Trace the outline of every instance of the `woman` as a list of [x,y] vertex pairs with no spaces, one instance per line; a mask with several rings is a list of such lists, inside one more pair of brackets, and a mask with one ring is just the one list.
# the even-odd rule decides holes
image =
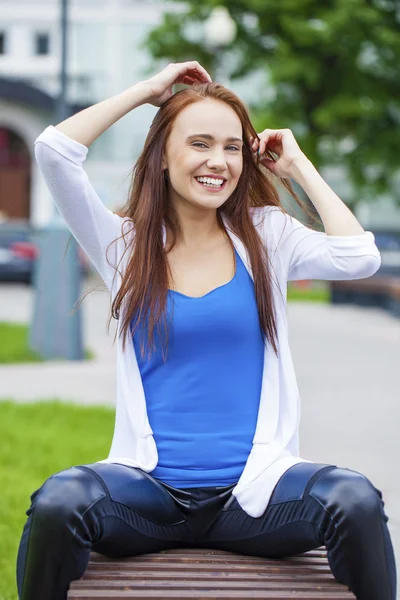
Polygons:
[[[232,92],[214,82],[197,61],[167,65],[160,73],[43,131],[35,143],[36,158],[50,190],[73,235],[91,259],[109,289],[113,302],[111,315],[118,319],[116,424],[109,457],[89,465],[78,465],[53,475],[32,495],[17,560],[18,598],[25,600],[65,600],[70,582],[84,574],[91,550],[116,558],[180,547],[218,548],[256,556],[281,558],[326,545],[333,575],[362,600],[394,600],[396,593],[395,562],[381,493],[363,474],[333,465],[310,462],[299,457],[298,436],[300,401],[286,331],[286,287],[288,279],[351,279],[371,276],[380,266],[380,257],[371,232],[366,233],[347,207],[327,185],[298,146],[290,130],[266,130],[257,136],[244,105]],[[118,119],[146,101],[159,108],[135,167],[128,202],[121,215],[112,213],[101,202],[82,168],[89,146]],[[296,197],[287,179],[294,178],[309,196],[325,224],[325,234],[306,227],[282,210],[273,175]],[[189,85],[173,96],[173,83]]]

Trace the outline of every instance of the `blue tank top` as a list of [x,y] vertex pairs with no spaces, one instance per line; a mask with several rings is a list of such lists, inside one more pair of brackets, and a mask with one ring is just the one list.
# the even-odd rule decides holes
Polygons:
[[155,328],[154,339],[157,349],[149,359],[140,357],[140,345],[147,323],[141,324],[135,333],[133,341],[144,389],[149,420],[157,447],[159,460],[156,468],[151,472],[152,476],[177,488],[224,486],[235,483],[239,480],[251,449],[257,421],[263,373],[264,347],[255,297],[254,283],[235,249],[236,269],[234,279],[197,299],[172,290],[167,291],[167,320],[172,315],[172,324],[169,330],[167,362],[163,361],[161,344],[165,344],[164,324],[160,336]]

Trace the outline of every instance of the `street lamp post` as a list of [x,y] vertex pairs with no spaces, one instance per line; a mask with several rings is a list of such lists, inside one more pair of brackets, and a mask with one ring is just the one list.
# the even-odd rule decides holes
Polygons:
[[212,11],[204,24],[205,41],[209,48],[213,51],[215,58],[215,72],[214,77],[215,81],[222,83],[227,82],[229,78],[225,76],[225,71],[223,67],[222,50],[233,42],[236,36],[237,28],[236,24],[226,7],[216,6]]
[[[41,233],[39,253],[34,272],[33,283],[35,289],[33,313],[29,335],[29,346],[47,360],[60,358],[70,360],[80,360],[84,359],[80,310],[76,310],[73,314],[69,316],[80,293],[80,267],[78,257],[78,244],[73,236],[63,257],[71,234],[54,204],[52,217]],[[61,54],[60,93],[57,100],[55,117],[57,124],[70,116],[70,111],[67,101],[67,62],[68,0],[61,0]]]

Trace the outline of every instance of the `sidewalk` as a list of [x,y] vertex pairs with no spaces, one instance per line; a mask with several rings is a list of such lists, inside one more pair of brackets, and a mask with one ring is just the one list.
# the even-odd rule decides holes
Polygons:
[[[50,361],[46,362],[8,365],[0,365],[0,395],[3,400],[7,397],[26,402],[49,398],[58,398],[84,404],[102,404],[115,405],[116,376],[116,340],[113,344],[116,327],[115,319],[111,320],[109,334],[107,332],[107,326],[109,306],[109,295],[107,291],[95,291],[90,293],[82,303],[80,307],[84,340],[84,348],[92,350],[96,357],[92,360],[80,361]],[[0,320],[5,320],[26,323],[30,321],[33,302],[33,290],[27,286],[23,286],[10,284],[1,288],[3,301],[0,308]],[[97,282],[93,281],[87,286],[82,287],[82,292],[95,286]]]

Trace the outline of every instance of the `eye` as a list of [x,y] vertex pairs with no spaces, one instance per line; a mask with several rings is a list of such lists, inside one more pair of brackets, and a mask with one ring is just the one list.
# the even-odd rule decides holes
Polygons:
[[[205,144],[201,142],[195,142],[191,145],[200,146],[208,147]],[[227,147],[234,150],[240,151],[240,149],[238,147],[231,145]]]

